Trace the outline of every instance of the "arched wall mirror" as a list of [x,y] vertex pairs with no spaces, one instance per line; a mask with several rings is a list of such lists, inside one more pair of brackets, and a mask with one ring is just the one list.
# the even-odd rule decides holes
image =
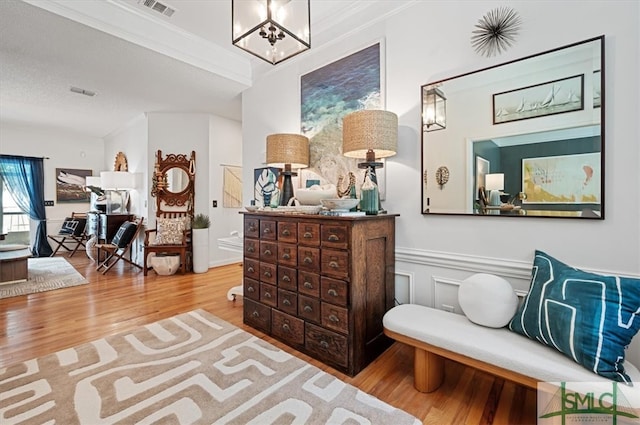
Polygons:
[[[604,35],[542,53],[477,71],[429,83],[421,87],[422,105],[422,214],[484,215],[518,217],[566,217],[604,219]],[[442,174],[449,178],[443,183]]]
[[185,207],[191,212],[193,207],[195,176],[195,153],[193,150],[190,157],[185,154],[170,154],[163,156],[161,150],[158,150],[152,179],[152,196],[157,197],[157,211],[161,212],[167,207]]

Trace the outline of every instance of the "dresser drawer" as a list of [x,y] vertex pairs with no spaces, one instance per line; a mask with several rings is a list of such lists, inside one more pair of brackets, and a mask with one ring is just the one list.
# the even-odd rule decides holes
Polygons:
[[278,241],[296,244],[297,240],[297,226],[295,222],[278,222],[277,228],[278,230],[278,235],[277,237]]
[[248,257],[258,259],[259,257],[259,240],[255,239],[244,238],[243,249],[245,257]]
[[267,240],[276,240],[277,236],[277,229],[276,222],[271,220],[260,220],[260,239]]
[[342,306],[348,306],[348,286],[346,282],[326,277],[321,277],[321,290],[320,297],[323,301]]
[[298,243],[302,245],[315,246],[320,246],[320,226],[318,223],[314,223],[300,222],[298,225]]
[[243,280],[243,293],[244,297],[249,298],[256,300],[259,300],[259,282],[255,280],[245,277]]
[[330,303],[322,302],[321,305],[321,322],[324,327],[347,335],[349,330],[348,325],[348,313],[346,307],[340,307]]
[[297,258],[298,250],[297,245],[293,244],[283,243],[278,243],[277,248],[278,249],[277,256],[278,265],[279,264],[295,267],[297,266]]
[[249,218],[245,217],[244,224],[244,234],[245,238],[253,238],[257,239],[260,235],[259,230],[259,220],[256,218]]
[[293,315],[297,314],[298,303],[297,298],[297,293],[289,291],[282,289],[278,289],[278,294],[277,305],[279,309],[285,312]]
[[278,266],[278,273],[277,286],[280,288],[295,291],[297,290],[297,271],[292,268],[282,266]]
[[277,288],[272,285],[264,283],[260,283],[260,293],[259,300],[263,303],[273,307],[277,307]]
[[342,249],[347,249],[348,245],[349,237],[349,229],[346,225],[336,224],[323,224],[321,227],[321,243],[322,247]]
[[257,260],[245,258],[243,264],[244,272],[244,276],[256,280],[260,280],[260,262]]
[[260,241],[260,260],[269,262],[276,263],[277,257],[278,244],[276,242],[264,241]]
[[327,361],[345,367],[348,365],[348,348],[347,337],[306,322],[305,327],[305,348],[316,356],[320,361]]
[[320,278],[319,274],[310,272],[302,271],[298,271],[298,293],[304,294],[318,298],[320,293]]
[[286,314],[274,309],[272,311],[272,323],[271,330],[272,334],[289,344],[300,346],[304,345],[304,337],[305,333],[304,328],[304,321],[288,314]]
[[321,273],[324,275],[328,275],[335,278],[349,280],[349,253],[346,251],[342,251],[330,249],[323,249],[321,251]]
[[309,320],[319,324],[321,323],[321,314],[320,299],[314,298],[299,294],[298,297],[298,316],[306,320]]
[[268,283],[272,285],[277,285],[277,268],[275,264],[260,262],[259,276],[259,280],[262,282]]
[[271,308],[259,303],[246,298],[243,298],[243,315],[244,323],[267,333],[271,332]]
[[311,247],[298,246],[298,268],[302,270],[310,271],[318,273],[320,270],[320,249]]

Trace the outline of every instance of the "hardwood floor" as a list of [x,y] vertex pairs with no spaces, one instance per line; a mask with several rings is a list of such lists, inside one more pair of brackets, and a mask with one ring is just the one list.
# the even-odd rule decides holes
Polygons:
[[351,378],[298,352],[242,323],[242,296],[233,302],[227,300],[226,293],[230,287],[238,285],[242,278],[242,268],[237,264],[211,269],[207,273],[166,276],[157,276],[153,271],[145,278],[141,271],[121,262],[105,275],[96,273],[95,264],[83,255],[77,254],[72,258],[66,257],[75,268],[89,280],[90,284],[31,295],[0,300],[0,367],[40,356],[198,308],[203,309],[290,352],[370,394],[418,417],[426,424],[536,424],[536,395],[534,391],[447,360],[445,384],[438,390],[429,394],[420,393],[413,388],[413,352],[410,347],[396,343],[375,361],[355,377]]

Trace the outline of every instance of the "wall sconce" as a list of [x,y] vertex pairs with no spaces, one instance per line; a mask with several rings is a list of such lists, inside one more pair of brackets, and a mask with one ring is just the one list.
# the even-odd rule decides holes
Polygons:
[[504,173],[494,173],[492,174],[485,174],[485,189],[490,191],[489,200],[489,206],[500,206],[501,202],[500,198],[501,192],[504,188]]
[[295,134],[274,134],[267,137],[266,161],[267,165],[284,169],[281,173],[284,177],[280,201],[280,205],[285,206],[293,196],[293,186],[291,176],[297,174],[292,172],[292,168],[304,168],[308,167],[309,161],[309,139],[303,135]]
[[[358,167],[362,169],[368,169],[373,183],[378,184],[375,169],[383,166],[383,162],[376,162],[376,158],[383,158],[395,155],[397,151],[398,127],[398,116],[392,112],[381,110],[360,110],[349,114],[343,118],[343,155],[352,158],[366,158],[365,162],[359,163]],[[379,201],[379,213],[385,213]]]
[[232,0],[232,44],[274,65],[298,54],[310,48],[310,0]]
[[446,98],[443,92],[437,88],[423,88],[423,131],[432,131],[444,129],[446,128]]

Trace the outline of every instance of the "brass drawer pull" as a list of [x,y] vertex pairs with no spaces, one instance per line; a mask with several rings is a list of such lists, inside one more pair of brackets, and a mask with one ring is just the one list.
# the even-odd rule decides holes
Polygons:
[[305,305],[303,308],[304,311],[308,313],[310,313],[314,310],[313,309],[310,305]]
[[247,253],[248,252],[252,253],[255,252],[255,248],[253,246],[249,246],[247,249]]
[[313,289],[313,284],[311,282],[305,281],[303,284],[304,287],[308,289]]
[[267,270],[267,272],[266,270],[263,274],[264,276],[269,278],[272,277],[272,273],[271,272]]
[[265,255],[272,255],[272,253],[270,249],[265,249],[264,254]]
[[339,266],[338,262],[334,261],[332,261],[329,263],[329,267],[334,268],[332,269],[337,269]]
[[286,332],[290,332],[290,326],[286,323],[282,325],[282,330]]
[[331,314],[330,316],[329,314],[329,320],[334,323],[338,323],[339,322],[339,318],[335,315]]
[[282,301],[283,305],[287,306],[291,306],[292,304],[289,299],[285,299]]
[[263,231],[264,234],[267,234],[271,232],[271,229],[267,227],[267,229],[266,227]]
[[271,296],[270,292],[265,292],[264,294],[265,298],[271,298]]
[[328,295],[335,297],[339,296],[338,295],[337,291],[334,289],[330,289],[327,291]]
[[303,234],[303,238],[308,238],[306,239],[312,238],[312,233],[310,232],[306,232]]
[[328,241],[335,242],[336,242],[340,240],[338,236],[334,234],[332,234],[328,237]]
[[283,259],[289,260],[291,257],[292,256],[288,253],[284,253],[286,254],[283,254]]
[[255,318],[257,318],[261,315],[256,311],[255,310],[252,314],[252,316]]
[[328,349],[329,348],[329,344],[326,341],[322,340],[319,345],[320,345],[320,347],[324,349]]
[[289,236],[291,234],[289,230],[288,229],[284,229],[282,233],[282,235],[287,236]]
[[247,269],[247,272],[250,273],[254,273],[255,271],[255,269],[251,266],[250,265]]
[[255,289],[253,287],[249,286],[248,288],[247,286],[247,292],[251,293],[255,292]]
[[305,257],[303,261],[306,264],[312,264],[313,261],[311,257]]
[[285,282],[290,282],[291,280],[291,278],[287,275],[286,275],[282,277],[282,281]]
[[257,230],[256,229],[254,226],[249,226],[249,232],[253,232]]

